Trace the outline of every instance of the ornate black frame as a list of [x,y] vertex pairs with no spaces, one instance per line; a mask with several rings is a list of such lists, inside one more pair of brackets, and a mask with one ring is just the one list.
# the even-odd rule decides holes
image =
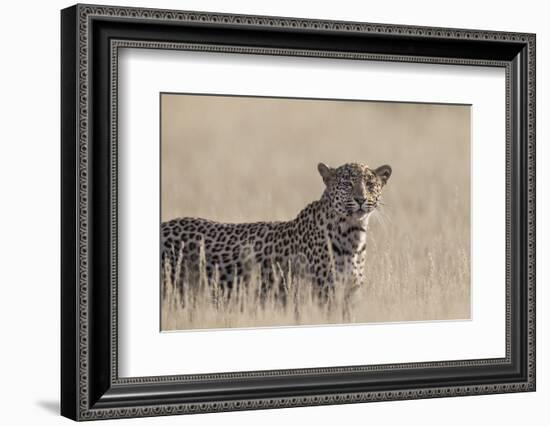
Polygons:
[[[269,408],[526,391],[535,391],[535,35],[530,34],[252,16],[84,5],[76,5],[61,11],[62,83],[62,173],[61,398],[61,414],[75,420]],[[441,362],[210,374],[206,375],[119,378],[117,364],[117,56],[120,47],[199,50],[274,55],[294,55],[349,59],[493,66],[506,68],[507,138],[507,192],[506,233],[507,338],[505,358]]]

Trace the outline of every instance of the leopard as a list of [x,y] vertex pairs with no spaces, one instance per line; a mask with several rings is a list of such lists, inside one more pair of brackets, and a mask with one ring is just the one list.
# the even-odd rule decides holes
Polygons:
[[[176,218],[161,223],[161,274],[170,275],[171,282],[176,284],[180,292],[184,292],[187,287],[195,285],[205,274],[208,282],[215,279],[219,286],[229,292],[239,285],[246,285],[258,264],[261,271],[261,294],[267,291],[275,285],[277,270],[283,278],[291,271],[326,297],[327,291],[342,283],[354,291],[363,285],[366,262],[367,230],[369,219],[381,204],[382,192],[393,171],[388,164],[373,169],[363,163],[346,163],[337,167],[332,167],[320,162],[317,168],[324,185],[320,198],[308,204],[290,221],[267,221],[247,223],[223,223],[203,218],[188,217]],[[278,291],[284,295],[284,288],[280,279]]]

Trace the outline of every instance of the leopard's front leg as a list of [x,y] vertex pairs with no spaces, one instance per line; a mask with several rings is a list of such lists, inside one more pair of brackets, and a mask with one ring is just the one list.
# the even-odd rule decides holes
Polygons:
[[360,297],[362,287],[364,283],[364,269],[366,260],[364,250],[362,252],[352,255],[349,260],[347,273],[345,274],[346,278],[343,282],[344,287],[343,302],[344,303],[343,312],[344,317],[347,322],[354,322],[354,315],[355,307]]

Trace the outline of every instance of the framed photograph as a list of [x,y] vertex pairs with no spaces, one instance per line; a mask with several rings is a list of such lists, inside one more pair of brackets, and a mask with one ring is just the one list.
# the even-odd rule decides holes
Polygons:
[[84,420],[471,395],[535,390],[535,34],[531,34],[86,5],[77,5],[61,11],[62,85],[62,340],[61,413],[69,419]]

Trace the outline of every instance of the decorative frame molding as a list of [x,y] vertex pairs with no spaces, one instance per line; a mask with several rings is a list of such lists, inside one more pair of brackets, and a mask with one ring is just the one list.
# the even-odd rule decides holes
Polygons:
[[[175,414],[454,396],[535,390],[535,36],[531,34],[301,19],[83,5],[77,5],[62,11],[62,299],[62,414],[76,420]],[[194,375],[127,378],[118,378],[117,273],[117,127],[118,49],[124,47],[186,50],[283,56],[308,56],[337,59],[431,63],[503,67],[506,71],[506,204],[506,358],[456,361]],[[467,385],[453,385],[444,374],[450,371],[480,371],[501,368],[510,380],[482,378]],[[198,42],[203,30],[214,26],[240,39],[238,44],[213,43],[207,38]],[[337,49],[297,46],[292,40],[311,32],[326,37]],[[284,46],[257,46],[247,43],[247,32],[280,34]],[[435,385],[422,387],[403,384],[405,372],[431,371]],[[395,376],[395,384],[378,390],[372,380],[367,384],[359,384],[363,378],[381,372]],[[201,394],[167,398],[165,391],[192,385],[211,396],[204,398]],[[236,379],[251,383],[238,394],[223,394],[223,386]],[[306,377],[319,382],[313,391],[298,392],[292,385]],[[349,378],[347,389],[329,391],[328,385],[335,376]],[[419,55],[402,54],[398,47],[388,49],[390,43],[418,47]],[[190,30],[189,40],[178,40],[168,27]],[[271,397],[254,398],[254,389],[270,387],[274,389]],[[140,31],[158,34],[159,41],[136,38]],[[368,41],[366,51],[356,49],[355,38]],[[142,30],[126,31],[127,23],[139,23]],[[280,390],[275,383],[277,378],[285,379],[286,390]],[[340,45],[335,35],[349,35]]]

